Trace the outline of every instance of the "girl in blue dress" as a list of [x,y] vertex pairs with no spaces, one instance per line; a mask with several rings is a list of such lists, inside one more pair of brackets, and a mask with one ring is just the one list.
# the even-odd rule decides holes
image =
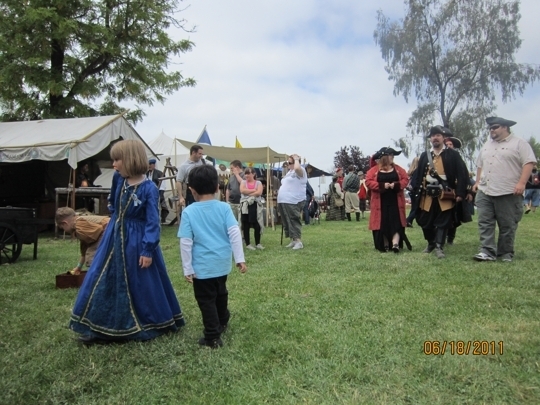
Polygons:
[[160,247],[159,191],[153,182],[146,179],[147,157],[143,144],[136,140],[125,140],[117,143],[111,148],[111,157],[116,171],[111,189],[110,206],[112,217],[76,300],[71,317],[70,328],[81,335],[77,340],[88,345],[130,340],[148,340],[170,331],[175,331],[185,324],[181,309],[167,273]]

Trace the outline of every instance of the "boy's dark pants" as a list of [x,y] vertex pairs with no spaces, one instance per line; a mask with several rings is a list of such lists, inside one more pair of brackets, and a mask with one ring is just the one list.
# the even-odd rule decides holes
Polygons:
[[227,325],[230,317],[230,313],[228,309],[228,292],[226,287],[227,275],[219,277],[206,279],[193,278],[194,295],[201,311],[204,328],[205,339],[209,341],[219,338],[222,330],[222,326]]

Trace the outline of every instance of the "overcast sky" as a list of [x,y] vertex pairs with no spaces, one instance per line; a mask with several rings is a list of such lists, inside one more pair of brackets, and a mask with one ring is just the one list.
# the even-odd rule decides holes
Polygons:
[[[334,155],[342,146],[357,145],[367,156],[405,134],[407,120],[415,107],[414,101],[407,104],[402,97],[393,95],[393,83],[387,79],[381,54],[373,39],[377,10],[382,9],[386,15],[397,18],[405,14],[402,0],[355,1],[347,0],[285,0],[263,1],[243,0],[183,2],[188,8],[179,15],[197,28],[193,33],[173,32],[174,37],[191,39],[195,44],[193,51],[182,56],[180,69],[185,77],[194,77],[198,83],[196,87],[182,89],[170,96],[164,104],[145,109],[146,118],[135,127],[144,140],[151,141],[162,132],[171,137],[195,141],[206,124],[213,145],[233,147],[236,136],[244,147],[269,146],[281,153],[297,153],[315,166],[327,170],[332,169]],[[513,132],[527,139],[531,136],[540,137],[536,129],[540,98],[540,84],[536,83],[521,97],[507,104],[498,101],[497,115],[517,121]],[[540,0],[522,0],[520,28],[523,44],[517,58],[518,62],[540,64],[540,39],[539,30]],[[406,166],[408,161],[402,157],[398,162]]]

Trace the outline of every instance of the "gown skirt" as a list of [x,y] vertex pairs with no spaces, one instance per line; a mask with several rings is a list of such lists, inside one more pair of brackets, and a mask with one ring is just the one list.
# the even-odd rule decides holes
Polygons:
[[[185,324],[181,309],[168,275],[163,257],[159,245],[160,232],[159,203],[159,192],[153,181],[147,180],[136,186],[129,186],[120,175],[115,174],[111,193],[112,217],[105,231],[93,262],[88,271],[75,303],[70,320],[70,328],[78,333],[107,340],[148,340],[171,331],[176,331]],[[151,257],[152,263],[149,268],[140,268],[139,263],[140,256]]]

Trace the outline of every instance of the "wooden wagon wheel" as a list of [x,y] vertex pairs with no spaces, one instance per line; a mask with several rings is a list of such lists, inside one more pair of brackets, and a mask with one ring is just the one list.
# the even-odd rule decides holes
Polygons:
[[22,248],[22,243],[17,233],[13,227],[5,223],[0,222],[0,264],[5,262],[10,263],[14,263],[19,256]]

